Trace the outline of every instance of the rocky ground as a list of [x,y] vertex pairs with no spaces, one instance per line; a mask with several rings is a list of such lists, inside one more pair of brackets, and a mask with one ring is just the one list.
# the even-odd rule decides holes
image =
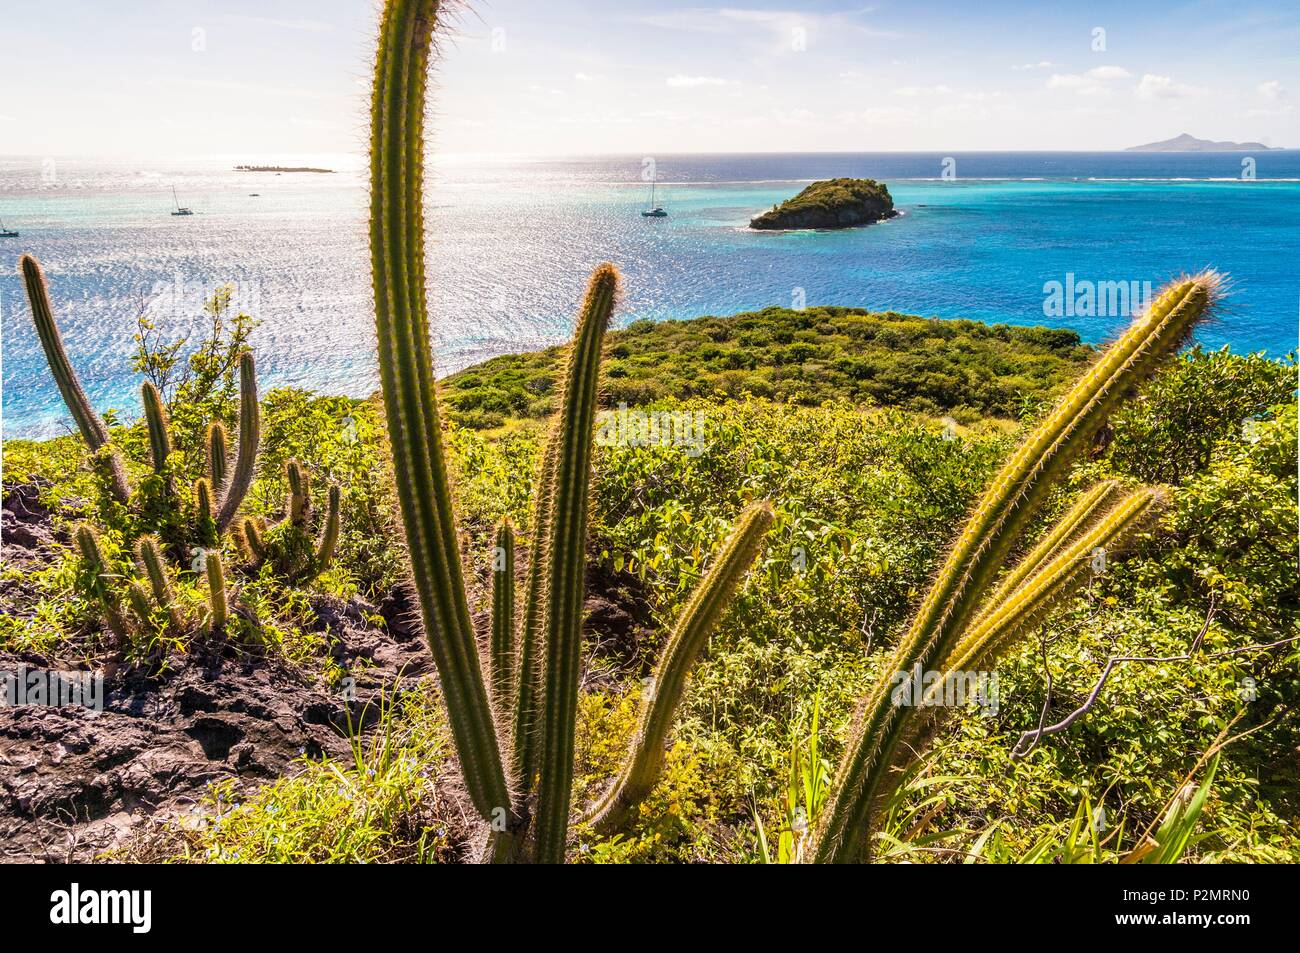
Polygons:
[[[0,650],[0,672],[89,670],[105,672],[103,707],[0,705],[0,861],[84,861],[127,841],[145,821],[164,820],[190,812],[211,783],[233,778],[242,792],[289,773],[300,758],[341,757],[349,753],[348,731],[363,731],[378,718],[380,697],[433,674],[432,662],[405,592],[397,588],[377,606],[319,596],[312,601],[321,630],[331,636],[332,656],[353,681],[333,686],[280,660],[222,643],[200,644],[172,660],[162,674],[126,668],[110,659],[64,658]],[[635,670],[640,663],[638,647],[649,625],[649,611],[621,578],[589,578],[588,629],[596,651],[611,661],[604,672]],[[53,547],[64,542],[39,504],[36,485],[7,488],[2,511],[3,565],[36,568],[48,561]],[[29,594],[22,579],[0,583],[0,611],[20,611]],[[381,627],[370,620],[376,613],[386,621]]]

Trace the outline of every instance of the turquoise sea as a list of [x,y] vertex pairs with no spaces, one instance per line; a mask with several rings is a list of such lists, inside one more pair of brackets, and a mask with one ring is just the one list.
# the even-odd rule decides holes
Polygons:
[[[1232,295],[1219,317],[1197,334],[1203,344],[1282,356],[1296,348],[1300,276],[1300,150],[1252,155],[1254,178],[1243,178],[1243,155],[1068,153],[690,155],[653,157],[667,219],[644,219],[646,157],[449,160],[436,165],[429,191],[430,279],[440,373],[495,355],[564,340],[589,268],[607,258],[624,268],[627,292],[619,320],[684,318],[772,306],[835,304],[1018,324],[1073,327],[1088,341],[1103,341],[1128,322],[1126,314],[1045,313],[1051,284],[1118,282],[1156,287],[1176,274],[1212,265],[1232,276]],[[233,282],[237,302],[262,321],[253,337],[264,387],[292,383],[331,393],[369,394],[376,384],[365,226],[366,193],[363,169],[355,156],[236,157],[175,163],[0,157],[0,220],[21,236],[0,240],[4,436],[43,436],[66,430],[66,415],[48,375],[14,268],[20,252],[33,251],[46,265],[69,350],[96,407],[136,414],[138,381],[128,366],[137,316],[143,309],[175,335],[202,327],[201,302],[214,286]],[[902,217],[869,228],[838,232],[756,233],[744,228],[751,216],[793,194],[810,180],[839,175],[868,176],[888,182]],[[335,174],[234,172],[236,162],[335,167]],[[172,217],[172,187],[194,216]]]

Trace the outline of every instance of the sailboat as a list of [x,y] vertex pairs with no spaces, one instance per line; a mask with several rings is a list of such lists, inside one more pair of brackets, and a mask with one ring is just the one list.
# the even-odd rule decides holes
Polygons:
[[174,216],[187,216],[195,214],[189,207],[183,207],[179,205],[179,201],[177,195],[175,186],[173,186],[173,192],[176,209],[170,213]]
[[19,233],[16,231],[10,230],[5,227],[2,221],[0,221],[0,238],[5,238],[18,237]]
[[655,204],[655,189],[656,183],[654,179],[651,179],[651,186],[649,207],[641,211],[642,217],[654,217],[659,218],[666,217],[669,215],[663,207]]

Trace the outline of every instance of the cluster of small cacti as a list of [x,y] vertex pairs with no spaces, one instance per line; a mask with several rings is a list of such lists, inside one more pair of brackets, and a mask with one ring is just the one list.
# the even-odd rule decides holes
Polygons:
[[[106,627],[124,644],[135,634],[170,629],[172,633],[221,631],[231,616],[221,550],[223,538],[236,520],[254,478],[260,442],[260,412],[253,353],[245,351],[239,359],[240,394],[238,439],[232,464],[226,430],[220,422],[212,422],[207,433],[207,474],[196,479],[188,495],[177,488],[169,419],[161,393],[151,380],[142,384],[141,395],[152,470],[133,491],[120,454],[112,444],[104,421],[94,412],[66,352],[51,305],[46,279],[36,258],[25,254],[19,262],[37,333],[59,390],[103,478],[112,502],[131,515],[129,543],[135,541],[137,580],[111,573],[99,534],[84,524],[74,534],[86,574],[87,593],[100,608]],[[340,529],[340,495],[338,486],[330,486],[328,509],[318,541],[303,559],[277,556],[276,565],[295,580],[310,578],[325,570],[333,557]],[[164,553],[181,568],[207,580],[208,608],[199,618],[188,615],[177,604]],[[310,500],[306,471],[292,461],[290,479],[295,486],[286,520],[297,534],[306,534]],[[251,520],[245,520],[241,539],[248,552]],[[266,553],[260,542],[261,554],[249,563],[260,564]]]
[[[582,305],[564,381],[560,415],[544,447],[534,496],[530,559],[519,619],[514,618],[513,529],[500,527],[494,561],[494,620],[489,642],[490,682],[485,681],[467,599],[434,382],[425,291],[422,197],[423,119],[430,47],[439,7],[437,0],[389,0],[383,12],[372,111],[371,245],[381,379],[399,501],[414,584],[469,796],[494,833],[488,856],[500,860],[564,861],[571,819],[575,726],[578,706],[591,463],[602,345],[618,292],[619,276],[608,263],[595,269]],[[772,519],[771,507],[762,502],[747,509],[685,610],[659,664],[650,701],[619,781],[589,816],[604,830],[618,828],[657,779],[666,735],[691,666],[754,559]]]

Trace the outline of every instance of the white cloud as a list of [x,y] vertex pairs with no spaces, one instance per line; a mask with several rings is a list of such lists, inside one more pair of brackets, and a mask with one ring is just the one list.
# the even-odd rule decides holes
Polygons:
[[1035,63],[1028,63],[1020,65],[1013,65],[1011,68],[1016,71],[1023,71],[1045,69],[1059,68],[1060,64],[1055,63],[1047,60],[1043,60]]
[[1279,81],[1274,80],[1261,83],[1256,87],[1257,94],[1262,98],[1271,102],[1275,102],[1286,97],[1287,93],[1285,89]]
[[715,76],[692,76],[681,74],[677,74],[667,78],[666,83],[671,88],[693,88],[709,86],[717,87],[738,86],[739,82]]
[[1130,78],[1132,74],[1125,68],[1117,66],[1101,66],[1089,70],[1087,74],[1091,78],[1104,81],[1125,79]]
[[1047,89],[1069,90],[1081,95],[1095,95],[1105,91],[1105,87],[1099,81],[1077,74],[1053,74],[1047,82]]
[[1175,82],[1171,77],[1145,73],[1137,87],[1137,93],[1140,98],[1147,99],[1167,99],[1186,98],[1201,95],[1207,91],[1203,88]]
[[574,81],[583,82],[591,82],[599,78],[582,72],[578,72],[573,75]]

